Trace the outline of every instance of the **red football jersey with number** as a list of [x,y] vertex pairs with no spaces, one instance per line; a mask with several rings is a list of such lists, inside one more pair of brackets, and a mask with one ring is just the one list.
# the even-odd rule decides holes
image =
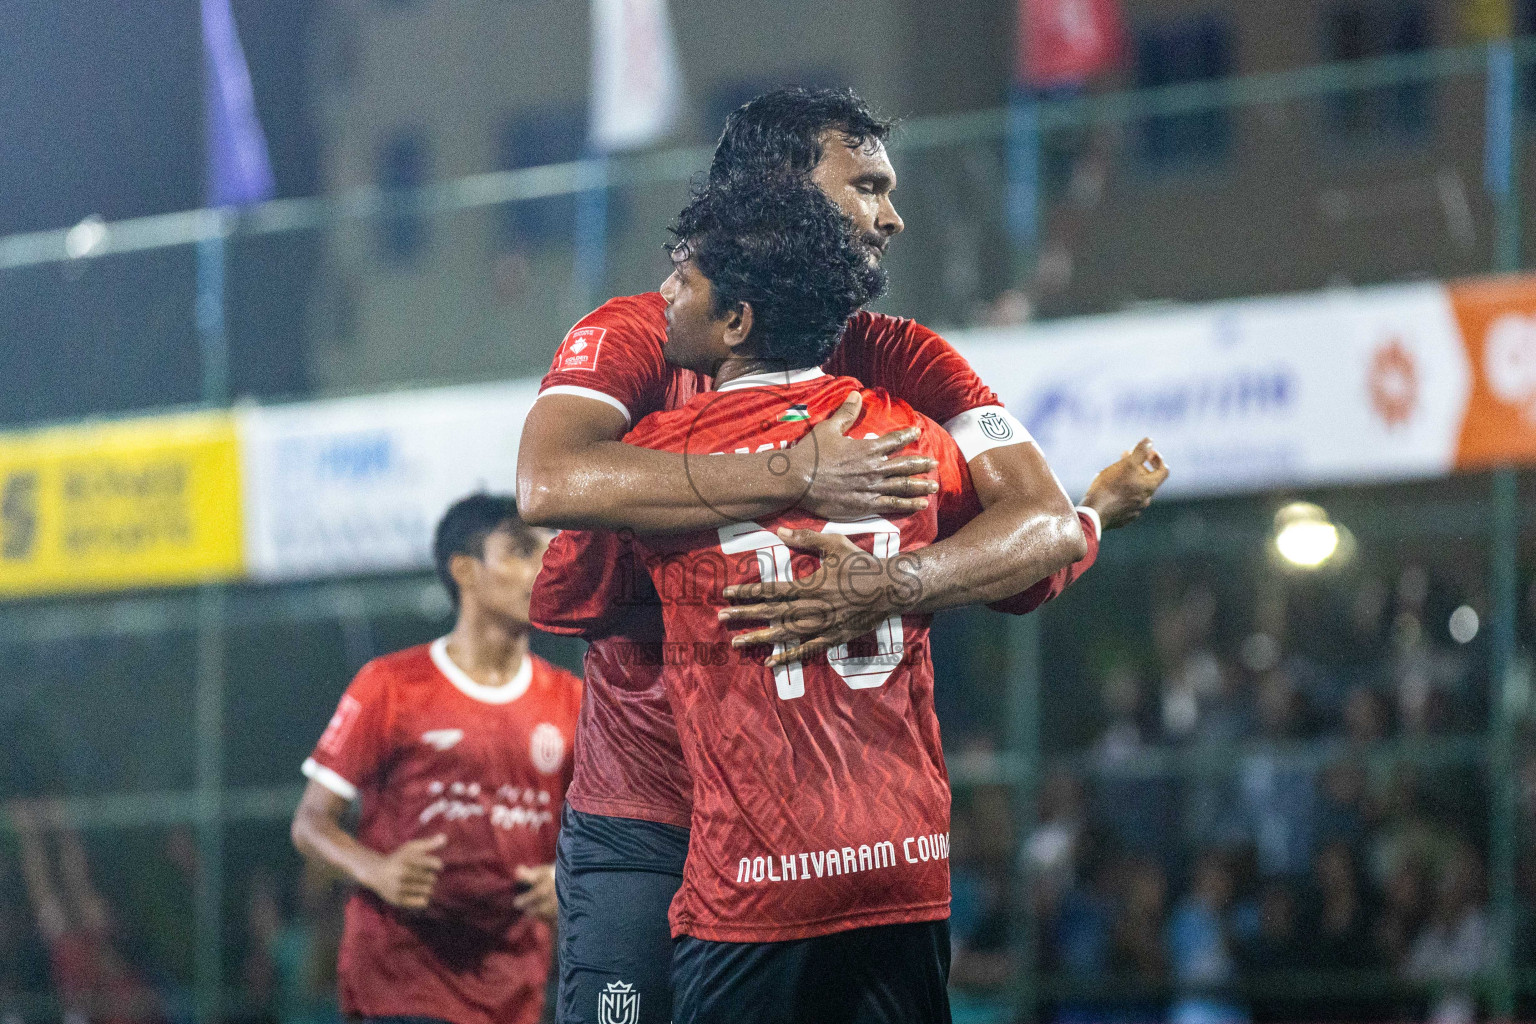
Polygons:
[[572,749],[582,689],[582,680],[530,654],[516,677],[498,688],[479,685],[453,663],[442,640],[370,661],[351,683],[303,772],[344,798],[361,800],[358,842],[385,853],[407,841],[444,834],[449,841],[436,853],[445,863],[426,911],[398,911],[367,890],[356,891],[347,906],[338,970],[342,1010],[350,1017],[425,1017],[461,1024],[535,1024],[541,1016],[552,947],[550,928],[512,906],[522,887],[513,874],[517,867],[552,863],[561,806],[571,775]]
[[[936,457],[939,489],[927,509],[906,516],[827,524],[796,510],[763,522],[745,522],[676,537],[645,537],[641,543],[664,613],[667,639],[664,678],[694,786],[692,830],[684,882],[670,909],[673,934],[729,942],[781,942],[866,926],[942,919],[949,915],[948,841],[950,796],[935,709],[927,616],[893,616],[860,639],[805,662],[767,669],[763,650],[738,652],[730,647],[731,630],[716,619],[725,585],[796,578],[816,570],[815,558],[791,551],[773,532],[780,527],[839,533],[883,560],[931,544],[954,512],[976,507],[963,458],[947,432],[882,390],[864,390],[864,408],[850,433],[871,437],[915,424],[924,430],[909,451]],[[699,456],[786,447],[835,410],[860,383],[814,370],[739,378],[677,410],[648,416],[624,439],[630,444]],[[898,558],[888,578],[851,577],[848,586],[913,588],[919,584]]]
[[[659,672],[659,612],[647,598],[649,584],[626,539],[605,531],[561,531],[548,550],[533,594],[532,617],[543,631],[585,637],[590,643],[584,667],[587,687],[577,739],[575,773],[568,800],[579,811],[688,826],[692,793]],[[539,394],[571,394],[599,400],[619,410],[632,425],[655,411],[677,409],[710,385],[707,377],[666,364],[663,354],[666,331],[664,298],[655,292],[612,299],[578,323],[557,351]],[[850,321],[826,369],[899,396],[929,418],[945,424],[970,411],[1001,404],[945,339],[913,321],[861,310]]]

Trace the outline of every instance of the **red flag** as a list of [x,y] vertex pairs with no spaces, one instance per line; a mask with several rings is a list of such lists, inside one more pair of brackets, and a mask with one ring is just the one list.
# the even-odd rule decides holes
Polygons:
[[1021,84],[1041,88],[1079,84],[1118,65],[1123,51],[1125,30],[1123,15],[1118,0],[1019,0],[1019,38],[1017,77]]

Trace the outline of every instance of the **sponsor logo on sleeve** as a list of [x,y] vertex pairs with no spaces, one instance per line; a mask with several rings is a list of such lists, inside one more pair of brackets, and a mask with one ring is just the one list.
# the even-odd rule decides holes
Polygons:
[[639,1009],[640,997],[632,984],[616,981],[609,984],[599,995],[598,1014],[600,1024],[636,1024],[639,1018]]
[[319,749],[325,754],[336,754],[341,751],[356,720],[362,709],[361,703],[353,696],[347,694],[342,697],[337,709],[319,740]]
[[556,360],[556,370],[561,372],[574,370],[595,371],[606,330],[602,327],[580,327],[572,330],[564,340]]
[[566,743],[563,735],[557,726],[549,723],[541,723],[532,730],[530,742],[530,757],[535,768],[543,774],[552,774],[559,770],[564,760]]

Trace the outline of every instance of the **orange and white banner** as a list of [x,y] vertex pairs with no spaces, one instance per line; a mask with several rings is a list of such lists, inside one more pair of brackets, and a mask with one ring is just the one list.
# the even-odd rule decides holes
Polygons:
[[1176,469],[1169,489],[1185,494],[1430,477],[1506,464],[1536,463],[1536,277],[1509,277],[1444,285],[1429,283],[1333,292],[1082,319],[1025,328],[962,332],[950,337],[1036,437],[1063,482],[1074,491],[1143,435],[1151,436]]

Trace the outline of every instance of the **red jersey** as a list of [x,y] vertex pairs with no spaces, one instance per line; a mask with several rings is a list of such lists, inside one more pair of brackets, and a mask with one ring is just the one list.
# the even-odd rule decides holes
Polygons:
[[[585,663],[586,691],[576,745],[574,778],[567,800],[585,813],[638,818],[686,827],[690,820],[690,784],[660,677],[659,618],[644,598],[649,585],[626,540],[606,531],[562,531],[550,545],[533,593],[532,618],[540,630],[584,637],[590,642]],[[559,346],[539,394],[573,394],[602,401],[619,410],[632,425],[655,411],[678,408],[709,386],[708,378],[665,362],[665,299],[655,292],[612,299],[580,321]],[[1002,404],[944,338],[912,321],[861,310],[850,321],[826,369],[898,395],[930,418],[947,425],[968,412]],[[967,461],[992,442],[973,432],[975,450],[965,450]]]
[[516,677],[499,688],[479,685],[449,659],[444,639],[373,660],[357,673],[303,772],[344,798],[362,800],[357,840],[373,850],[390,851],[406,841],[445,834],[449,842],[436,853],[445,863],[425,912],[400,911],[360,888],[347,904],[338,970],[342,1010],[352,1017],[420,1016],[462,1024],[535,1024],[542,1012],[552,944],[549,926],[521,914],[512,904],[520,889],[514,869],[553,862],[559,813],[571,773],[570,755],[583,683],[574,676],[530,654]]
[[[779,527],[841,533],[882,559],[935,541],[951,512],[976,506],[963,458],[949,435],[903,402],[872,390],[852,431],[869,437],[916,424],[924,431],[911,450],[936,457],[939,490],[927,509],[906,516],[827,524],[796,510],[771,519],[672,537],[645,537],[641,543],[663,610],[667,638],[665,682],[693,784],[692,832],[684,882],[671,907],[672,932],[714,941],[765,942],[800,939],[858,927],[942,919],[949,915],[948,839],[950,795],[935,711],[927,616],[892,616],[867,636],[806,662],[767,669],[763,650],[739,654],[730,647],[731,629],[716,619],[725,585],[796,578],[817,568],[813,557],[792,552],[773,532]],[[718,392],[702,394],[681,409],[649,415],[625,440],[631,444],[698,455],[788,446],[836,409],[860,383],[814,370],[738,378]],[[891,580],[852,580],[851,586],[915,586],[898,562]]]

